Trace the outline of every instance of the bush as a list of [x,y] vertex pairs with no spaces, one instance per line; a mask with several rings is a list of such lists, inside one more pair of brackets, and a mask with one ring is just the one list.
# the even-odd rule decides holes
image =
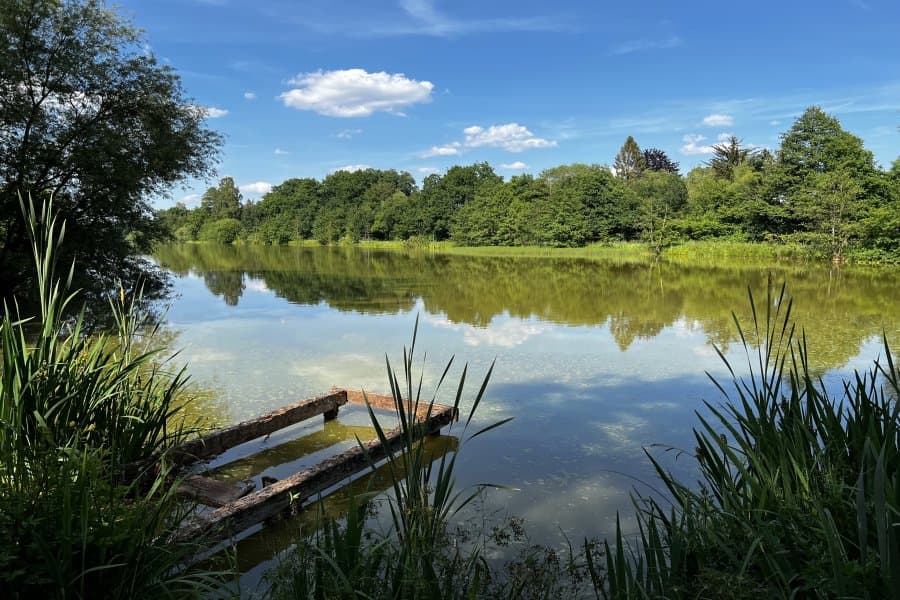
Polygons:
[[217,243],[222,244],[230,244],[237,240],[242,230],[242,225],[237,219],[229,218],[224,218],[204,224],[201,228],[198,237],[200,241]]

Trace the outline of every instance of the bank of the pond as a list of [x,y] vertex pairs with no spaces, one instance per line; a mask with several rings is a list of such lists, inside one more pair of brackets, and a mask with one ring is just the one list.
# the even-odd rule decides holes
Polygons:
[[[343,244],[324,244],[330,246],[399,251],[423,251],[439,254],[496,257],[517,257],[607,259],[622,261],[647,261],[659,257],[673,262],[708,265],[717,260],[749,259],[758,265],[766,261],[789,262],[812,262],[822,264],[833,264],[832,258],[810,247],[794,243],[770,243],[721,240],[689,241],[665,247],[658,256],[649,244],[638,242],[595,243],[579,247],[522,246],[462,246],[450,241],[412,240],[365,240]],[[898,264],[894,261],[871,257],[864,253],[849,252],[842,264],[892,267]],[[319,247],[324,245],[314,240],[291,241],[287,246],[300,247]],[[235,242],[239,244],[254,244],[246,242]]]

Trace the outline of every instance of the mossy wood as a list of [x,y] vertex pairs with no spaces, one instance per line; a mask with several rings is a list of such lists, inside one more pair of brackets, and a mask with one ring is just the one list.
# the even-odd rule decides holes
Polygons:
[[[291,509],[298,509],[309,499],[362,471],[401,446],[404,441],[402,428],[398,428],[385,432],[386,445],[378,439],[367,441],[251,493],[244,487],[195,476],[185,480],[181,493],[218,509],[199,516],[175,534],[177,540],[193,539],[201,536],[221,540],[234,536],[252,526]],[[396,410],[393,397],[335,388],[329,394],[302,401],[226,429],[220,430],[177,448],[176,456],[184,457],[183,465],[213,456],[237,445],[268,434],[319,414],[324,414],[326,419],[335,417],[339,406],[349,403],[370,406],[376,410]],[[416,439],[438,433],[458,417],[457,410],[450,406],[421,404],[415,410],[418,427],[414,430]]]

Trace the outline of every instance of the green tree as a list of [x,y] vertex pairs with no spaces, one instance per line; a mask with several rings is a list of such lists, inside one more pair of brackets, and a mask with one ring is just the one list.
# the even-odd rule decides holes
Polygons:
[[776,174],[778,190],[785,198],[794,187],[805,184],[807,178],[812,175],[842,170],[856,178],[869,195],[878,195],[883,192],[883,180],[879,175],[872,153],[864,148],[862,140],[842,128],[838,119],[824,112],[820,107],[812,106],[805,111],[782,137],[781,146],[777,154]]
[[601,165],[572,164],[549,169],[541,173],[541,179],[545,181],[551,193],[551,203],[560,198],[562,192],[571,193],[580,200],[585,229],[584,235],[587,241],[597,241],[630,237],[633,232],[637,206],[637,201],[631,189],[621,180],[613,176],[608,167]]
[[812,174],[794,197],[793,206],[795,213],[802,217],[809,231],[823,236],[833,259],[838,262],[842,260],[854,228],[854,223],[865,211],[863,200],[864,191],[862,187],[846,169]]
[[807,109],[783,136],[773,172],[773,196],[786,207],[793,219],[793,230],[811,236],[797,238],[815,240],[819,237],[835,259],[841,259],[858,223],[866,219],[870,211],[886,206],[891,198],[890,176],[877,168],[872,153],[865,149],[861,139],[843,129],[836,118],[814,106]]
[[650,245],[653,250],[658,253],[673,242],[673,234],[672,221],[678,216],[687,203],[687,189],[684,181],[679,175],[662,172],[648,172],[641,178],[631,183],[640,203],[639,221],[641,226],[641,235]]
[[679,169],[679,163],[671,160],[663,150],[656,148],[645,149],[642,154],[644,163],[647,170],[656,171],[660,171],[672,173],[678,173]]
[[427,230],[437,239],[446,239],[449,235],[455,212],[480,193],[502,182],[502,178],[494,173],[493,168],[486,162],[465,166],[452,166],[443,177],[436,174],[428,176],[423,183],[422,200]]
[[240,219],[243,198],[241,193],[231,177],[223,177],[217,187],[209,187],[201,199],[201,209],[209,220]]
[[312,178],[291,178],[276,186],[263,196],[258,205],[260,216],[260,223],[257,229],[257,236],[262,242],[283,244],[296,239],[309,239],[312,235],[313,224],[321,203],[321,187],[318,181]]
[[141,256],[162,233],[155,225],[149,199],[164,193],[186,177],[206,177],[221,138],[204,126],[204,113],[184,95],[179,78],[171,67],[159,64],[142,46],[140,34],[129,22],[98,0],[3,0],[0,4],[0,237],[0,295],[30,290],[29,247],[19,209],[19,195],[54,196],[54,206],[68,229],[60,259],[66,262],[78,255],[77,286],[93,292],[108,291],[119,280],[134,281],[141,273],[157,284],[163,280]]
[[718,177],[725,179],[732,179],[734,170],[738,167],[751,159],[755,153],[752,148],[742,146],[742,141],[732,134],[727,141],[717,144],[713,146],[713,157],[706,163],[711,167]]
[[632,136],[628,136],[626,140],[615,158],[614,167],[617,176],[629,181],[639,178],[645,169],[644,157],[637,143]]

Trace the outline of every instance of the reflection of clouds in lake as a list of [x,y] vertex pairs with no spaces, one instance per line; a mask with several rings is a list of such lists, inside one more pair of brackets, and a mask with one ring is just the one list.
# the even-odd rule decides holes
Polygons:
[[469,346],[487,346],[509,348],[518,346],[526,342],[529,338],[542,334],[551,330],[551,326],[535,321],[509,317],[509,313],[505,313],[500,317],[492,319],[489,325],[483,328],[463,323],[456,323],[451,321],[444,316],[431,315],[426,313],[425,322],[435,327],[463,333],[463,343]]
[[715,349],[712,345],[700,345],[692,348],[693,354],[700,357],[709,358],[718,356],[718,355]]
[[270,290],[263,279],[258,279],[249,277],[245,277],[244,282],[245,290],[257,292],[262,293],[269,293]]
[[629,533],[638,530],[630,495],[633,488],[631,480],[616,473],[603,473],[596,475],[540,478],[524,483],[522,492],[493,495],[491,504],[500,504],[506,507],[509,514],[525,518],[525,528],[531,538],[542,540],[548,543],[555,539],[565,544],[563,536],[588,537],[613,535],[615,528],[616,513],[620,514],[623,531]]
[[313,389],[327,390],[334,385],[356,389],[362,389],[378,392],[383,392],[387,386],[387,382],[382,359],[376,355],[356,353],[334,353],[329,355],[319,356],[313,356],[302,362],[295,362],[290,368],[291,375],[303,378],[315,382]]
[[598,429],[605,438],[602,442],[590,443],[584,443],[582,447],[587,455],[607,455],[615,452],[620,453],[639,454],[643,445],[639,438],[646,437],[640,434],[645,431],[648,424],[646,419],[632,414],[619,412],[614,415],[619,419],[614,422],[592,422],[593,426]]
[[673,322],[670,328],[676,337],[692,337],[698,333],[703,333],[704,329],[702,323],[697,320],[690,320],[684,317],[679,318]]

